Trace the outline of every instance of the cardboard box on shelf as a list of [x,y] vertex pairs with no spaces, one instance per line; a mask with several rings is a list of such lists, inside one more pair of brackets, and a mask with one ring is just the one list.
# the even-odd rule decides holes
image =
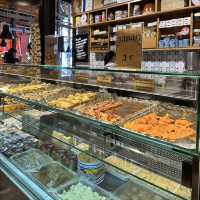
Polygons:
[[87,11],[91,11],[93,8],[93,0],[83,0],[83,6],[85,5],[85,8],[83,7],[83,12]]
[[155,29],[156,28],[144,28],[143,35],[143,48],[157,48],[157,33]]
[[161,0],[161,11],[173,10],[175,9],[184,8],[185,6],[185,0],[174,0],[176,1],[172,0]]
[[104,1],[102,0],[94,0],[94,9],[98,9],[103,7],[104,5]]
[[80,14],[81,13],[82,5],[82,0],[75,0],[71,1],[74,3],[72,5],[73,15]]

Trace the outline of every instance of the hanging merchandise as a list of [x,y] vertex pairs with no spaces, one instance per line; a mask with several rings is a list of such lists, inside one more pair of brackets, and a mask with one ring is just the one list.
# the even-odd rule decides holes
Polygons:
[[41,62],[41,51],[40,36],[40,31],[39,24],[35,23],[31,28],[31,36],[32,48],[31,52],[32,56],[32,60],[33,64],[40,64]]
[[29,44],[29,38],[30,36],[28,32],[27,34],[24,30],[23,32],[19,31],[21,32],[16,32],[17,40],[16,46],[17,52],[17,57],[20,58],[21,58],[21,62],[24,63],[29,63],[28,61],[28,57],[27,59],[29,52],[28,46]]
[[17,52],[16,53],[16,57],[21,58],[22,56],[22,51],[20,37],[18,36],[16,36],[17,43],[16,46]]

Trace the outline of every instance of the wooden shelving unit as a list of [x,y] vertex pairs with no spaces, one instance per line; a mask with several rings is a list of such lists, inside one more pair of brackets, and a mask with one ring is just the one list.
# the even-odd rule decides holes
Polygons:
[[[192,4],[192,0],[188,0],[188,4],[187,6],[182,8],[169,10],[165,11],[161,11],[161,0],[145,0],[137,1],[131,0],[133,1],[128,1],[124,3],[116,4],[111,5],[102,7],[103,8],[95,9],[93,10],[85,13],[87,15],[88,19],[88,24],[86,25],[80,26],[76,26],[76,17],[78,16],[80,17],[83,13],[81,13],[74,15],[74,29],[88,28],[90,33],[90,37],[94,37],[92,35],[92,31],[97,28],[101,28],[103,27],[107,29],[109,31],[112,26],[119,25],[123,25],[131,23],[143,22],[146,23],[150,22],[157,21],[157,47],[154,49],[145,49],[143,50],[144,52],[149,51],[199,51],[200,47],[193,47],[193,31],[194,17],[194,13],[200,11],[200,5],[194,5]],[[159,41],[161,34],[161,29],[159,28],[159,24],[161,20],[166,20],[174,18],[180,18],[182,17],[190,17],[191,24],[188,27],[190,28],[189,39],[189,46],[184,48],[159,48]],[[143,15],[132,16],[133,6],[135,4],[141,3],[142,4],[147,3],[149,2],[153,2],[155,6],[155,10],[154,12]],[[128,16],[124,18],[115,20],[109,20],[108,17],[109,12],[113,11],[120,7],[123,8],[127,8],[128,10]],[[105,20],[102,22],[94,23],[90,23],[90,17],[92,14],[100,12],[105,12],[106,14]],[[114,43],[110,41],[110,31],[108,34],[109,45],[108,43],[108,48],[110,48],[110,43]],[[93,52],[105,52],[105,50],[101,51],[101,50],[97,51],[91,50]]]

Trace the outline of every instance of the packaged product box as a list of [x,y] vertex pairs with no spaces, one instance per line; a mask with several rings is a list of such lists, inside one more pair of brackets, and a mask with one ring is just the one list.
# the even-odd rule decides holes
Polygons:
[[183,24],[186,25],[186,26],[191,24],[191,18],[190,17],[187,17],[183,18]]
[[144,28],[143,35],[143,48],[156,48],[157,46],[157,33],[155,29],[156,28],[150,27],[152,28]]
[[177,18],[176,25],[177,26],[183,26],[184,24],[184,19],[183,18],[179,18],[178,20]]
[[160,21],[159,29],[160,28],[165,28],[166,26],[166,21]]
[[117,0],[117,3],[124,3],[130,1],[128,0]]
[[82,5],[82,0],[75,0],[71,1],[74,3],[72,5],[73,15],[80,14],[81,13]]
[[174,0],[176,1],[172,0],[161,0],[161,11],[173,10],[175,9],[184,8],[185,6],[185,0]]
[[83,5],[85,5],[85,8],[83,8],[83,12],[87,11],[91,11],[93,8],[93,0],[83,0]]
[[94,0],[94,9],[98,9],[103,7],[104,5],[104,1],[102,0]]

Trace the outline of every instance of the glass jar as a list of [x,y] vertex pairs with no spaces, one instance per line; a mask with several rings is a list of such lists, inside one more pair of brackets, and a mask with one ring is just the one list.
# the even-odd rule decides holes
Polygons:
[[200,46],[200,29],[194,29],[193,41],[193,45],[196,46]]
[[195,13],[194,16],[194,27],[195,29],[199,29],[200,27],[200,13]]
[[172,34],[170,35],[169,36],[169,47],[171,48],[175,48],[176,47],[176,43],[175,36],[176,35]]

